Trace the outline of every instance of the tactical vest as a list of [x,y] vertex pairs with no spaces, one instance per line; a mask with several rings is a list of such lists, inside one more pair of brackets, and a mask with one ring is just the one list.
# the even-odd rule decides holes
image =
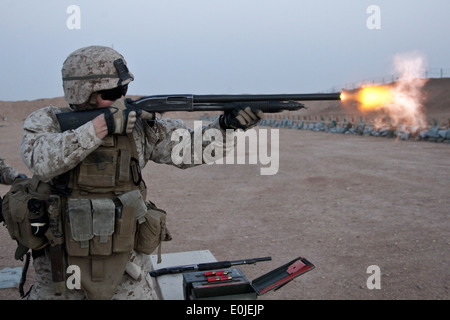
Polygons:
[[69,265],[77,265],[81,271],[81,286],[89,299],[110,299],[122,279],[130,253],[133,249],[139,236],[140,225],[146,223],[147,206],[145,202],[146,194],[146,188],[141,176],[135,142],[132,136],[110,135],[104,139],[104,144],[88,156],[75,168],[71,170],[68,186],[71,190],[70,196],[66,199],[64,220],[65,242]]

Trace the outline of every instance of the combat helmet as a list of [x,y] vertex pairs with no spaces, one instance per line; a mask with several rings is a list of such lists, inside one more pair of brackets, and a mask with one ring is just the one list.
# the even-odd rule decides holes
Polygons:
[[73,52],[68,56],[63,64],[62,71],[62,75],[64,94],[66,102],[73,106],[79,106],[85,104],[94,92],[111,89],[119,87],[126,87],[130,82],[134,80],[133,74],[129,72],[124,57],[115,50],[111,48],[103,46],[89,46],[77,50]]

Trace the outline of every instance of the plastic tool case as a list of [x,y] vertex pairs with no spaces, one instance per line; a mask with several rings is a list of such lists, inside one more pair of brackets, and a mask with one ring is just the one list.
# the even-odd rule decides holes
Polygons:
[[191,272],[183,274],[183,284],[184,298],[187,300],[210,299],[256,299],[258,295],[262,295],[271,290],[276,290],[294,279],[310,270],[314,269],[314,265],[303,257],[299,257],[265,274],[250,282],[240,268],[234,268],[206,271]]

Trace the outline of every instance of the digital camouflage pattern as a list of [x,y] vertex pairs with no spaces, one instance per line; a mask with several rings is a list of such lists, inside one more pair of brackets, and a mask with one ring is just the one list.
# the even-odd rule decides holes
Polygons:
[[[154,288],[154,283],[149,274],[151,267],[149,256],[132,251],[129,261],[121,282],[118,287],[115,294],[111,299],[114,300],[157,300],[158,297]],[[35,271],[35,280],[28,296],[28,300],[86,300],[86,297],[82,290],[76,289],[67,290],[60,295],[54,295],[50,258],[45,255],[34,259],[33,264]]]
[[[97,107],[95,93],[125,85],[134,80],[126,65],[124,57],[113,49],[101,46],[91,46],[76,50],[68,56],[63,65],[62,75],[65,98],[69,106],[65,108],[56,108],[51,106],[35,111],[27,117],[23,125],[24,133],[20,148],[22,159],[33,174],[38,176],[41,180],[47,182],[73,169],[105,142],[96,136],[92,120],[74,130],[61,131],[56,115],[61,112],[76,111]],[[234,134],[221,129],[218,119],[207,125],[191,131],[182,120],[156,119],[151,122],[139,117],[131,134],[136,146],[139,167],[144,168],[148,161],[172,165],[183,169],[204,163],[202,155],[204,149],[223,150],[223,157],[234,147],[234,140],[226,136]],[[148,278],[149,264],[149,256],[132,251],[125,272],[130,276],[124,276],[114,298],[152,299],[156,296]],[[55,299],[52,286],[50,262],[47,253],[34,259],[35,275],[35,283],[30,294],[30,299]],[[192,155],[183,154],[183,158],[191,156],[192,161],[174,162],[172,158],[172,151],[179,140],[172,140],[172,134],[178,129],[183,129],[183,135],[190,134]],[[201,137],[209,128],[221,131],[223,140],[201,141],[201,150],[197,150],[196,138]],[[80,290],[72,290],[59,297],[63,299],[77,299],[86,298]],[[194,161],[200,156],[202,161]]]
[[[60,108],[50,106],[34,112],[27,117],[23,125],[24,133],[20,149],[21,155],[23,160],[32,173],[38,175],[42,180],[47,182],[60,175],[74,168],[103,143],[103,139],[98,139],[91,121],[74,130],[61,131],[55,114],[62,112],[72,111],[70,107]],[[233,139],[227,139],[227,134],[232,134],[221,129],[218,119],[209,124],[195,130],[203,131],[198,133],[187,127],[183,121],[170,119],[156,119],[152,127],[145,119],[138,118],[132,134],[135,141],[140,167],[144,168],[148,161],[172,165],[181,168],[186,168],[198,165],[193,161],[189,164],[174,164],[171,156],[173,147],[179,141],[172,141],[171,137],[173,132],[178,129],[186,129],[193,136],[198,134],[201,138],[206,130],[212,128],[220,130],[223,135],[223,141],[202,141],[202,149],[216,146],[222,148],[224,156],[235,146],[225,143]],[[35,276],[36,285],[32,289],[29,299],[78,299],[85,297],[80,290],[67,291],[63,296],[58,297],[54,296],[51,278],[51,270],[49,266],[49,257],[44,255],[34,260]],[[147,276],[142,276],[137,279],[133,279],[125,275],[113,299],[156,299],[155,293]],[[149,270],[149,256],[135,253],[129,263],[138,261],[142,271],[142,275],[147,275]],[[195,139],[191,138],[192,145]],[[135,266],[130,270],[136,270]],[[195,151],[193,145],[191,150]]]
[[[104,142],[97,138],[92,121],[90,121],[76,129],[61,133],[55,114],[66,111],[71,111],[71,108],[58,108],[50,106],[34,112],[26,118],[23,126],[24,134],[20,148],[22,159],[30,170],[46,182],[74,168]],[[171,140],[172,135],[176,129],[187,129],[191,134],[192,146],[194,142],[194,131],[186,126],[182,120],[174,119],[156,119],[152,128],[145,120],[138,118],[132,133],[135,140],[141,168],[145,166],[149,160],[159,163],[173,165],[183,169],[196,166],[195,161],[191,161],[192,164],[174,164],[172,160],[172,148],[179,142]],[[211,143],[212,149],[216,144],[218,150],[223,149],[225,156],[234,146],[226,143],[234,140],[225,138],[233,132],[222,130],[217,119],[201,128],[202,133],[198,134],[201,138],[204,132],[212,128],[221,130],[224,141],[201,141],[203,150]],[[194,151],[193,145],[190,150]]]
[[11,185],[15,179],[19,174],[16,170],[9,165],[5,160],[0,158],[0,183],[2,184]]

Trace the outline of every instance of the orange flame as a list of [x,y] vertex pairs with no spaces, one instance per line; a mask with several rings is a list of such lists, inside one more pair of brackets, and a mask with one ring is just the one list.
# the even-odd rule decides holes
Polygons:
[[390,104],[394,103],[395,99],[394,95],[389,88],[385,87],[378,86],[366,87],[361,90],[357,93],[356,99],[361,103],[359,107],[361,111],[375,111],[384,108]]
[[412,81],[400,81],[394,85],[388,86],[377,86],[365,87],[353,93],[347,92],[343,95],[343,101],[356,101],[360,111],[365,112],[380,112],[389,116],[393,124],[396,125],[403,123],[407,123],[411,125],[423,125],[425,121],[421,103],[421,97],[420,90],[424,82],[420,79],[414,81],[419,83],[415,83],[414,86],[411,86]]
[[410,54],[402,54],[394,56],[394,61],[396,69],[400,74],[398,81],[389,85],[378,85],[361,88],[355,92],[345,92],[341,97],[342,101],[356,101],[360,111],[365,112],[376,112],[381,116],[384,114],[388,115],[392,124],[395,125],[407,124],[411,126],[421,126],[426,125],[426,118],[424,112],[424,107],[422,104],[424,97],[422,90],[427,80],[422,78],[424,66],[424,58],[416,53]]
[[422,104],[424,97],[422,90],[427,80],[422,78],[423,73],[425,66],[425,59],[419,52],[410,52],[412,53],[397,54],[394,58],[395,69],[399,74],[399,78],[397,82],[387,86],[375,86],[362,88],[357,94],[356,100],[360,102],[360,111],[381,111],[389,116],[392,124],[395,125],[407,124],[411,126],[421,126],[426,125],[426,117],[424,113],[424,107]]
[[358,104],[358,108],[360,111],[367,112],[380,110],[386,108],[391,104],[395,103],[395,95],[391,88],[387,87],[379,86],[371,86],[362,88],[355,92],[342,92],[340,98],[341,96],[341,101],[356,101]]

